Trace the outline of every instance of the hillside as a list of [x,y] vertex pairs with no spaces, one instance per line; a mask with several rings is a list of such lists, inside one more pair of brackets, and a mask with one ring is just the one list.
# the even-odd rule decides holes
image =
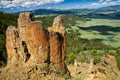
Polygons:
[[[112,47],[108,45],[108,46],[103,44],[99,42],[91,41],[87,39],[83,39],[78,36],[80,35],[79,31],[75,31],[71,29],[71,26],[74,26],[76,23],[76,21],[81,20],[87,20],[87,18],[82,18],[75,15],[63,15],[64,21],[67,24],[65,24],[67,28],[67,36],[68,42],[67,40],[68,44],[68,48],[67,46],[68,50],[67,49],[68,53],[74,53],[78,55],[77,53],[88,50],[109,50],[113,49],[113,50],[116,48],[112,48]],[[4,13],[0,13],[1,15],[0,14],[1,18],[0,17],[2,25],[1,32],[1,36],[3,37],[0,37],[1,38],[0,42],[1,40],[1,47],[0,49],[2,54],[1,55],[0,61],[1,60],[2,60],[6,61],[6,57],[5,42],[5,31],[8,26],[12,24],[15,25],[17,25],[17,16],[15,15],[8,14]],[[46,24],[42,24],[47,28],[49,26],[53,25],[51,24],[54,17],[58,15],[48,16],[50,15],[46,16],[36,17],[36,20],[42,20],[43,22],[47,22]],[[72,37],[75,37],[73,40]],[[74,47],[75,45],[76,47],[76,48]],[[72,59],[71,57],[70,61]],[[74,57],[75,59],[75,56]],[[73,63],[73,60],[72,61]]]
[[[120,5],[115,5],[113,6],[109,6],[96,9],[39,9],[29,11],[31,12],[35,15],[42,15],[55,14],[60,15],[67,14],[71,14],[76,15],[82,17],[90,18],[94,18],[109,19],[120,19]],[[14,14],[18,14],[21,12],[18,12]]]
[[119,16],[120,12],[119,10],[119,12],[113,11],[103,11],[101,12],[97,11],[99,12],[90,13],[83,17],[95,18],[108,19],[120,19],[120,14]]
[[[34,18],[31,13],[27,12],[26,13],[22,13],[19,15],[18,24],[19,26],[15,27],[13,26],[9,26],[6,31],[6,41],[6,45],[8,57],[7,64],[5,68],[0,68],[0,79],[6,79],[4,80],[11,79],[9,80],[20,79],[26,80],[28,79],[43,80],[47,80],[49,79],[54,80],[58,79],[59,80],[63,80],[71,78],[71,80],[82,80],[80,79],[89,80],[99,80],[103,79],[105,80],[109,78],[110,80],[112,79],[119,80],[120,78],[120,70],[119,72],[120,66],[120,47],[116,48],[109,46],[111,45],[106,45],[98,41],[90,40],[79,37],[82,35],[77,28],[80,26],[76,26],[78,20],[84,22],[92,20],[87,18],[82,18],[75,15],[66,15],[56,16],[58,15],[37,16],[34,21]],[[4,59],[2,57],[1,60],[2,61],[6,62],[6,56],[3,56],[4,55],[6,54],[5,48],[1,49],[4,53],[1,54]],[[46,29],[43,28],[40,20],[43,20]],[[4,34],[0,34],[5,37],[5,33]],[[5,39],[2,41],[5,43]],[[17,23],[16,19],[12,19],[16,21]],[[66,25],[64,27],[64,22]],[[5,44],[2,44],[3,47]],[[102,28],[98,28],[101,29],[102,31]],[[52,23],[53,20],[53,24]]]
[[120,11],[120,5],[115,5],[111,6],[104,7],[97,9],[97,11],[116,11],[114,10],[119,11]]
[[5,45],[6,43],[5,44],[6,39],[6,35],[5,37],[6,33],[6,30],[8,26],[12,25],[12,24],[16,26],[17,24],[17,20],[18,16],[12,14],[8,14],[6,13],[0,12],[0,54],[1,52],[0,57],[0,65],[2,60],[3,61],[6,62],[7,59],[5,58],[7,58]]
[[[64,23],[67,23],[65,25],[68,27],[72,26],[70,25],[75,25],[77,20],[83,20],[85,19],[72,14],[64,14],[62,15],[64,19]],[[55,17],[59,15],[57,14],[55,15],[39,15],[35,17],[36,20],[40,20],[44,22],[43,23],[47,21],[47,24],[43,24],[46,29],[47,27],[52,25],[52,21],[54,18]]]
[[96,9],[94,12],[90,13],[88,13],[85,17],[97,18],[110,19],[120,19],[120,5],[115,5],[113,6],[109,6]]

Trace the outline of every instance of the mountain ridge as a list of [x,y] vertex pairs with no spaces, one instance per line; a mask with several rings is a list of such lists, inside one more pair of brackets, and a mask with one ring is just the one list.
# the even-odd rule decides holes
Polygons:
[[[56,14],[60,14],[58,15],[65,14],[73,14],[81,17],[92,18],[101,18],[105,19],[103,18],[112,19],[120,19],[120,5],[115,5],[113,6],[109,6],[96,9],[39,9],[29,11],[31,12],[35,15],[41,15]],[[18,13],[14,13],[14,14],[18,14],[22,12],[17,12]],[[23,12],[25,11],[21,11]]]

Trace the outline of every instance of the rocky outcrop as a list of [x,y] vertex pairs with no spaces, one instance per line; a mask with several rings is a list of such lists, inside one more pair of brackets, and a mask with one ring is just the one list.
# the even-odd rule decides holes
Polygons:
[[[65,67],[67,66],[63,64],[65,64],[66,54],[66,35],[64,23],[62,17],[63,16],[59,16],[54,19],[52,27],[48,27],[49,32],[50,34],[49,33],[50,37],[50,62],[54,63],[53,64],[52,67],[54,68],[52,69],[56,69],[59,70],[67,68]],[[65,70],[61,70],[63,71],[65,71]]]
[[11,26],[7,28],[6,35],[6,45],[8,57],[8,64],[12,64],[16,63],[16,62],[18,58],[17,52],[17,48],[19,48],[19,46],[17,42],[18,40],[19,42],[19,38],[18,31],[14,26]]
[[80,63],[82,62],[77,61],[77,59],[75,59],[75,63],[74,64],[76,65],[72,66],[74,65],[68,65],[68,68],[71,74],[71,76],[75,78],[75,79],[72,80],[78,79],[81,80],[120,80],[120,70],[118,68],[115,56],[111,55],[107,55],[105,56],[101,59],[101,62],[96,64],[95,66],[94,63],[94,59],[91,59],[89,63],[84,63],[86,62]]
[[96,67],[95,72],[95,80],[102,80],[100,79],[107,80],[120,80],[120,72],[117,65],[116,58],[115,57],[111,55],[107,55],[107,56],[103,58],[101,63]]
[[14,66],[18,67],[22,65],[23,67],[24,65],[23,69],[26,65],[26,67],[37,66],[37,69],[42,67],[41,71],[42,70],[47,68],[47,70],[59,73],[61,73],[61,72],[65,74],[68,72],[69,74],[66,64],[66,33],[64,23],[62,17],[63,16],[59,16],[55,18],[53,23],[52,27],[49,27],[48,30],[44,29],[41,21],[35,21],[33,16],[30,12],[20,13],[18,20],[18,28],[16,28],[13,26],[8,27],[8,28],[6,32],[6,45],[8,57],[8,66]]
[[26,13],[21,13],[19,17],[18,22],[19,23],[18,26],[20,36],[20,40],[21,40],[23,44],[25,44],[28,50],[27,49],[27,54],[28,52],[31,56],[30,57],[31,61],[34,61],[36,63],[40,63],[48,61],[47,58],[48,60],[49,48],[49,35],[48,31],[44,29],[40,23],[38,22],[32,21],[31,23],[31,18],[29,15],[29,19],[27,18],[28,19],[25,24],[26,25],[23,25],[24,23],[22,19],[25,19],[21,16],[23,16],[23,14],[27,16],[28,13],[24,14]]

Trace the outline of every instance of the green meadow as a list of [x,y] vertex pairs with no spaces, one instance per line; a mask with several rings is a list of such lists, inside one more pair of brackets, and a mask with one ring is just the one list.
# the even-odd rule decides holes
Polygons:
[[88,21],[84,21],[80,20],[76,21],[76,25],[72,27],[74,30],[78,30],[81,35],[79,36],[82,38],[86,38],[90,40],[99,41],[105,44],[110,45],[114,47],[116,47],[120,46],[120,20],[116,20],[102,19],[92,19]]

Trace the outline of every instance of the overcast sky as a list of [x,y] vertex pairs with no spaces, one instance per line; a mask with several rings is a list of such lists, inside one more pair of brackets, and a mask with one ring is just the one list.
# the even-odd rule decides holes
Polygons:
[[52,8],[59,9],[71,9],[75,8],[73,9],[88,8],[95,8],[107,6],[114,5],[120,5],[120,0],[0,0],[0,11],[5,11],[10,12],[14,11],[27,10],[37,9],[41,8],[54,9]]

